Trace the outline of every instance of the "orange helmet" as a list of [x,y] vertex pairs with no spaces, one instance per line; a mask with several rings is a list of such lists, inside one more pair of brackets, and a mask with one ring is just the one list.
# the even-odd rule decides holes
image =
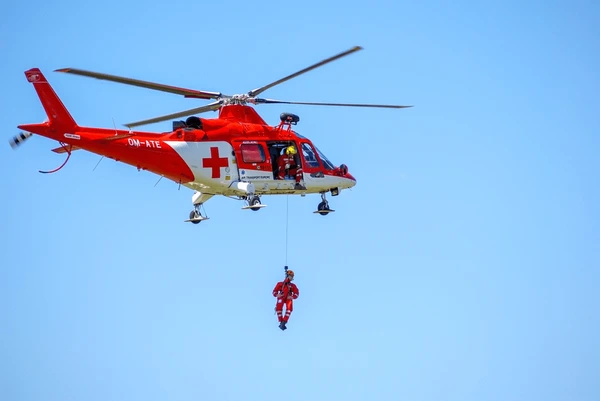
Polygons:
[[287,147],[286,151],[285,151],[287,155],[295,155],[297,153],[296,149],[293,145],[288,147]]

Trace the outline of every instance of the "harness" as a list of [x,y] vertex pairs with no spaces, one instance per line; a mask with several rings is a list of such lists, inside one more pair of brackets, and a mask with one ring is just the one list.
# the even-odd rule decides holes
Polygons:
[[288,277],[287,273],[288,269],[288,266],[284,266],[285,274],[285,278],[282,283],[282,286],[280,291],[283,295],[284,299],[286,299],[290,293],[290,289],[291,290],[293,291],[291,287],[291,281]]

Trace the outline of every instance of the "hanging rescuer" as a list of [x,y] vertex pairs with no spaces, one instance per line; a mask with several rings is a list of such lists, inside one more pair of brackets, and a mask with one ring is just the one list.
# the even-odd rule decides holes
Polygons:
[[[297,299],[299,295],[299,291],[296,285],[292,282],[294,278],[294,272],[286,269],[286,276],[284,280],[280,282],[278,282],[273,290],[273,296],[277,298],[275,310],[279,321],[279,328],[282,330],[286,330],[286,325],[293,310],[293,300]],[[284,304],[286,309],[284,317],[283,310]]]

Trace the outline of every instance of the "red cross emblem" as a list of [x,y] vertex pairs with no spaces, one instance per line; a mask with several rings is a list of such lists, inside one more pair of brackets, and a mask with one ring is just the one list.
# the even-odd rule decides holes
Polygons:
[[211,155],[210,158],[203,158],[202,160],[204,168],[212,168],[212,178],[220,178],[220,167],[228,167],[228,157],[219,157],[218,147],[211,147],[210,150]]

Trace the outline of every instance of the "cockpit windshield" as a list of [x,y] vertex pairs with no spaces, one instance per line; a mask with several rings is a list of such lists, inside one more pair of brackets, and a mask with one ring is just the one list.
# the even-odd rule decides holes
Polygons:
[[[315,149],[324,165],[325,169],[330,170],[334,170],[335,166],[329,160],[319,149],[315,147]],[[298,137],[302,139],[306,139],[306,138],[295,131],[294,132]],[[306,154],[305,157],[306,159]]]
[[315,147],[316,150],[320,158],[323,163],[325,168],[328,170],[333,170],[335,167],[319,149]]

